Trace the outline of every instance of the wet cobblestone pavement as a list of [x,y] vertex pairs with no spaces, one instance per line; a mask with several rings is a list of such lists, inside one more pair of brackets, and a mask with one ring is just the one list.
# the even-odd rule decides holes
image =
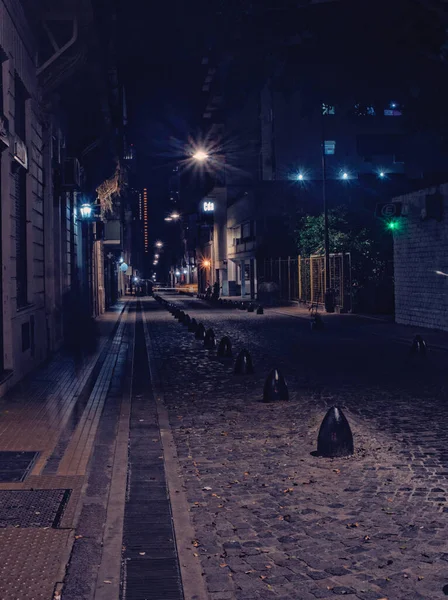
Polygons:
[[[447,492],[448,488],[447,377],[447,353],[433,351],[426,363],[406,362],[408,347],[388,340],[392,328],[365,321],[331,320],[322,332],[311,331],[308,321],[268,312],[263,316],[236,310],[212,309],[198,300],[167,297],[199,322],[213,328],[218,341],[224,335],[230,336],[235,354],[246,347],[254,357],[255,375],[240,377],[233,375],[233,361],[221,361],[154,300],[147,303],[149,327],[177,449],[196,536],[190,551],[198,556],[211,600],[250,600],[272,598],[301,600],[349,595],[364,600],[438,599],[448,596]],[[315,457],[318,428],[327,409],[335,404],[343,408],[353,430],[356,455],[346,459],[328,459]],[[289,387],[290,403],[261,404],[264,379],[274,366],[284,374]]]

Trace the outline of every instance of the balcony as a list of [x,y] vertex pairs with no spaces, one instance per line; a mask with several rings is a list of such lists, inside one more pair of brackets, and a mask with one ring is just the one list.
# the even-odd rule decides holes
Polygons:
[[0,150],[4,150],[2,149],[9,147],[10,143],[9,134],[9,123],[7,118],[0,113]]
[[229,257],[233,257],[247,253],[254,253],[256,249],[257,244],[255,236],[250,237],[241,239],[242,238],[234,238],[233,245],[229,247],[228,252]]

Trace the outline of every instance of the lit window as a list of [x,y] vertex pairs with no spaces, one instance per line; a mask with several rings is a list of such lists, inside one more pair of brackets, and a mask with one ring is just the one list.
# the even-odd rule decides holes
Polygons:
[[402,110],[400,105],[396,102],[390,102],[388,108],[384,110],[384,116],[394,116],[394,117],[398,116],[402,116]]
[[358,103],[356,103],[354,107],[354,113],[355,115],[360,117],[367,116],[375,116],[376,114],[375,108],[373,105],[369,105]]
[[335,107],[336,106],[323,103],[322,106],[322,114],[325,115],[335,115]]

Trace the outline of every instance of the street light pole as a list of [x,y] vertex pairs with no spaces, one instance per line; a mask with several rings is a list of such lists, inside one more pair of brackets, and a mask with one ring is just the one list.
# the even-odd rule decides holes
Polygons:
[[326,157],[324,121],[325,117],[324,111],[322,109],[322,194],[324,218],[324,249],[325,253],[324,266],[324,303],[326,312],[334,312],[334,302],[333,293],[330,287],[330,253],[329,230],[328,208],[326,184]]

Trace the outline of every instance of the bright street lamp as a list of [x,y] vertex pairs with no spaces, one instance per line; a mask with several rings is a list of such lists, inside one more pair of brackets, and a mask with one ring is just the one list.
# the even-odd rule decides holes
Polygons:
[[167,222],[169,222],[173,220],[174,219],[170,216],[168,216],[163,219]]
[[197,161],[202,162],[206,161],[209,157],[209,155],[205,152],[201,150],[200,150],[194,153],[193,155],[193,159]]
[[156,247],[158,248],[162,248],[163,246],[163,242],[159,241],[158,240],[155,244]]
[[347,180],[349,177],[348,173],[347,172],[343,172],[342,174],[342,178],[343,180]]
[[172,220],[176,220],[180,218],[180,214],[178,212],[174,211],[175,212],[172,212],[170,216]]
[[303,181],[304,177],[303,174],[299,173],[297,176],[297,178],[299,181]]
[[159,254],[155,254],[155,259],[158,259],[159,258]]

